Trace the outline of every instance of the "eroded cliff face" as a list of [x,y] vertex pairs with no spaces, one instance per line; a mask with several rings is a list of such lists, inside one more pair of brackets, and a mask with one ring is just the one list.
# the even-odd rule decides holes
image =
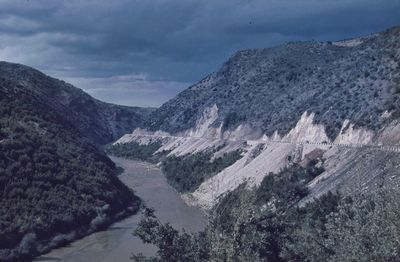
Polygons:
[[317,42],[292,42],[270,48],[238,51],[217,71],[179,94],[152,113],[148,128],[153,131],[162,130],[175,134],[193,129],[204,115],[214,104],[218,105],[218,118],[213,127],[222,126],[222,130],[234,130],[241,124],[246,123],[254,129],[259,129],[270,137],[275,131],[286,135],[297,123],[305,111],[314,113],[314,121],[325,126],[326,133],[331,140],[336,138],[343,123],[347,119],[357,126],[376,131],[387,125],[395,114],[388,118],[380,118],[385,111],[390,112],[399,111],[400,57],[400,28],[394,28],[384,32],[365,37],[331,43]]
[[241,149],[243,157],[232,165],[202,183],[194,192],[182,196],[187,202],[207,209],[213,206],[219,197],[244,182],[250,186],[257,186],[265,176],[295,162],[300,164],[313,158],[318,158],[326,171],[309,184],[310,192],[309,200],[330,190],[350,193],[355,190],[377,185],[384,173],[398,180],[396,166],[400,161],[397,146],[400,140],[400,128],[398,120],[400,115],[400,28],[393,28],[384,32],[365,37],[331,43],[309,42],[295,42],[268,49],[239,51],[223,65],[221,69],[186,90],[152,113],[148,130],[139,129],[122,137],[115,143],[126,143],[132,141],[142,144],[161,141],[162,147],[155,153],[166,152],[170,155],[182,156],[211,150],[215,157],[234,150]]
[[[363,128],[358,128],[348,120],[344,121],[339,134],[334,140],[329,139],[322,124],[314,124],[314,113],[304,112],[297,124],[285,135],[280,135],[277,131],[271,136],[263,135],[259,132],[246,125],[239,125],[236,129],[223,131],[221,126],[215,127],[215,122],[218,117],[218,107],[214,105],[205,111],[194,128],[175,134],[171,134],[161,131],[152,132],[137,128],[133,133],[125,135],[114,143],[122,143],[137,142],[141,144],[147,144],[158,141],[163,144],[157,152],[169,151],[168,155],[175,155],[179,156],[214,150],[214,156],[218,156],[238,149],[242,150],[242,158],[216,175],[203,182],[193,193],[183,194],[183,198],[188,203],[209,210],[223,194],[236,188],[245,181],[249,187],[258,186],[266,175],[277,172],[286,166],[294,162],[300,163],[313,152],[319,151],[318,157],[324,159],[325,172],[309,184],[311,194],[307,197],[311,199],[329,191],[344,189],[348,191],[357,184],[350,182],[361,170],[356,168],[357,163],[365,162],[362,156],[366,154],[372,157],[384,154],[389,156],[397,154],[397,147],[391,147],[400,141],[400,125],[393,124],[377,132]],[[362,164],[364,173],[363,183],[365,187],[374,181],[374,177],[369,176],[379,171],[376,161]]]

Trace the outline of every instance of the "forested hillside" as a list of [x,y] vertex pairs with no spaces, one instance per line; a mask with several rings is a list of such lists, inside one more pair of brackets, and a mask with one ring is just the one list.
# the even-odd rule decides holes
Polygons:
[[[81,132],[80,128],[73,125],[67,115],[47,103],[52,97],[44,98],[40,88],[35,87],[41,85],[40,79],[28,88],[24,77],[18,78],[11,77],[4,70],[2,63],[0,73],[0,249],[0,261],[15,261],[26,260],[49,249],[106,226],[117,219],[137,211],[140,204],[139,199],[117,178],[115,165],[107,156],[96,148]],[[53,92],[58,93],[57,87],[44,84],[49,91],[54,88]]]
[[65,82],[48,76],[32,68],[23,65],[4,62],[0,62],[0,74],[3,80],[13,82],[20,89],[29,90],[36,99],[47,106],[52,110],[63,116],[64,120],[74,127],[96,144],[105,144],[113,141],[126,133],[130,132],[137,127],[141,127],[145,124],[147,116],[154,109],[150,108],[129,107],[110,104],[95,99],[79,89]]

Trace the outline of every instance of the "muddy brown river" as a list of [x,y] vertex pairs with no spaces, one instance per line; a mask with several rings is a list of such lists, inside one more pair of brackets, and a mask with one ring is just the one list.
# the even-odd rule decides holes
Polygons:
[[[185,230],[193,232],[202,230],[205,226],[206,222],[206,218],[200,210],[186,205],[175,190],[169,186],[165,178],[157,166],[144,162],[129,160],[120,158],[110,157],[116,164],[123,167],[126,171],[118,177],[129,187],[133,189],[138,196],[144,201],[147,206],[155,209],[155,213],[162,222],[168,222],[178,229],[184,228]],[[107,230],[97,232],[74,242],[64,247],[52,250],[51,252],[37,258],[35,261],[80,261],[84,262],[97,261],[109,261],[113,262],[128,261],[132,253],[137,253],[141,252],[145,255],[151,255],[155,254],[156,250],[155,246],[145,245],[138,238],[133,236],[132,233],[140,220],[141,216],[139,214],[127,218],[110,226]]]

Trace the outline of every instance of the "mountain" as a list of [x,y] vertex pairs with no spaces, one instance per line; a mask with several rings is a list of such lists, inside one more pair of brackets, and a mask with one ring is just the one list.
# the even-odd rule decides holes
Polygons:
[[47,76],[39,71],[29,67],[22,65],[4,62],[0,62],[0,73],[3,78],[13,82],[20,87],[28,90],[50,108],[59,114],[64,116],[65,120],[72,124],[83,134],[96,144],[105,144],[114,141],[115,139],[137,127],[142,127],[148,114],[154,109],[148,108],[131,107],[115,105],[96,100],[81,90],[63,81]]
[[[138,210],[141,201],[117,178],[118,170],[112,161],[90,141],[107,142],[130,125],[141,123],[143,110],[115,106],[99,102],[70,85],[46,76],[38,71],[25,66],[1,62],[0,67],[0,242],[0,261],[24,261],[48,250],[106,226],[112,222]],[[125,124],[119,123],[130,116],[137,117]],[[97,116],[101,119],[90,119]]]
[[107,149],[112,153],[131,158],[144,157],[159,161],[168,181],[188,204],[199,206],[207,212],[209,221],[204,232],[190,234],[176,230],[168,224],[161,224],[150,209],[135,232],[145,243],[151,242],[160,249],[154,258],[146,259],[140,255],[133,256],[134,261],[164,261],[166,257],[179,261],[398,261],[400,256],[399,232],[400,164],[400,26],[383,32],[358,38],[334,42],[293,42],[267,49],[240,51],[228,60],[221,69],[184,91],[152,113],[147,128],[139,128],[123,136]]
[[218,109],[218,117],[214,123],[216,127],[222,123],[225,129],[236,128],[240,123],[245,123],[269,136],[276,131],[282,134],[288,133],[297,123],[305,111],[315,113],[314,122],[323,124],[330,138],[337,136],[344,120],[347,119],[359,126],[377,130],[388,121],[380,117],[384,111],[399,111],[398,86],[400,82],[398,72],[399,28],[394,28],[383,33],[355,40],[336,42],[292,42],[272,48],[239,51],[224,64],[221,69],[203,79],[163,105],[152,114],[151,130],[161,130],[174,133],[194,127],[197,121],[206,109],[216,105]]
[[[303,200],[312,199],[329,191],[339,190],[347,194],[375,186],[383,180],[394,186],[400,183],[396,166],[400,163],[398,147],[400,140],[400,27],[395,27],[382,32],[363,37],[333,42],[292,42],[271,48],[239,51],[228,60],[220,69],[184,91],[151,113],[147,128],[139,128],[119,139],[115,144],[150,145],[161,142],[154,155],[163,153],[170,157],[179,156],[183,162],[186,154],[213,153],[212,159],[237,150],[242,151],[242,157],[216,174],[210,175],[198,186],[183,196],[189,204],[198,205],[208,210],[216,204],[219,198],[245,182],[257,187],[269,173],[277,173],[285,167],[305,161],[319,160],[325,171],[307,183],[311,193]],[[185,180],[192,175],[187,173]]]

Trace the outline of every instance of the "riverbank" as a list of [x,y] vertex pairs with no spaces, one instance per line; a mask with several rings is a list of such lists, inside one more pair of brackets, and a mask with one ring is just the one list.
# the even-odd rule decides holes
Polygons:
[[[179,195],[167,182],[161,171],[156,165],[144,162],[112,157],[111,158],[116,164],[124,168],[124,173],[119,176],[120,180],[135,192],[144,202],[146,206],[154,209],[157,216],[162,222],[169,222],[174,228],[183,228],[187,231],[195,232],[204,229],[206,222],[206,217],[200,210],[186,205]],[[155,247],[143,244],[140,239],[131,235],[141,218],[140,213],[127,218],[119,222],[113,224],[106,230],[94,233],[88,236],[76,241],[65,247],[56,249],[36,259],[35,261],[120,261],[128,261],[131,254],[140,252],[146,255],[153,255],[156,251]]]

